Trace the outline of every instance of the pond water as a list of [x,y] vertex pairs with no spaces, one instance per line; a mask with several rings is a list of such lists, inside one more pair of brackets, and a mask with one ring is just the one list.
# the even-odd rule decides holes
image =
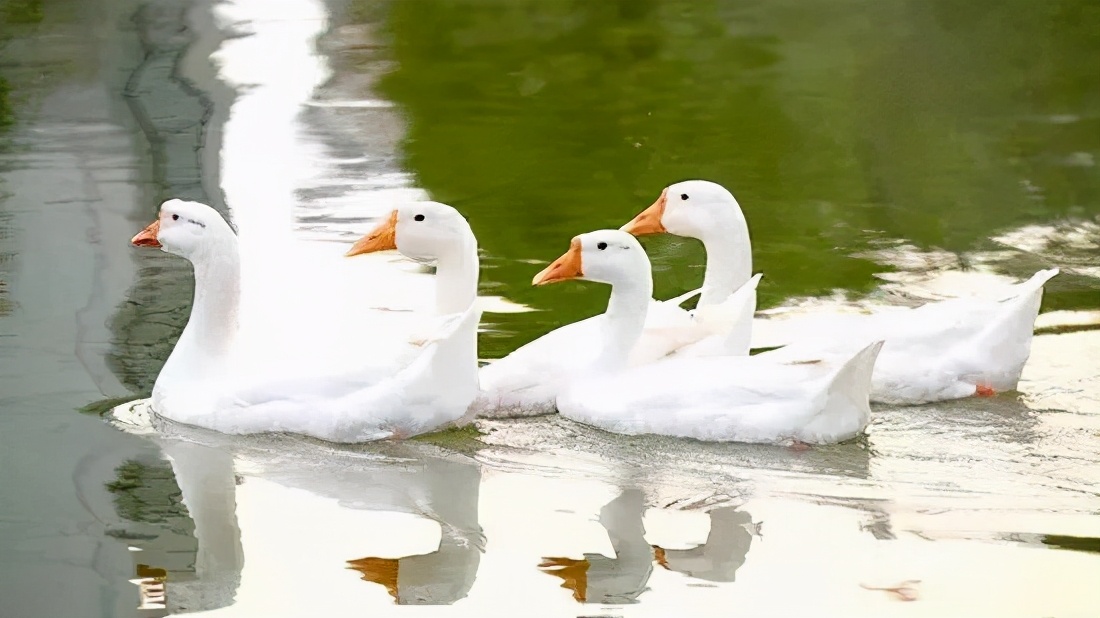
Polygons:
[[[727,616],[732,606],[752,615],[1093,616],[1100,606],[1100,249],[1100,5],[1086,0],[707,1],[677,0],[279,0],[0,0],[0,599],[3,617],[150,616],[195,612],[229,616],[390,615],[420,604],[425,615]],[[752,228],[761,307],[775,311],[898,304],[967,293],[1055,266],[1019,394],[908,408],[877,407],[866,438],[803,450],[610,435],[554,417],[494,422],[402,443],[340,447],[290,436],[231,438],[130,415],[109,422],[101,413],[148,392],[187,316],[192,274],[182,260],[127,245],[168,196],[202,200],[228,215],[260,268],[251,274],[282,311],[298,310],[294,274],[310,272],[310,285],[362,283],[410,304],[423,302],[431,276],[389,256],[350,266],[336,258],[399,200],[430,198],[452,204],[468,217],[482,247],[481,294],[498,299],[484,318],[479,354],[492,360],[560,324],[600,311],[608,291],[595,283],[532,288],[529,279],[577,233],[623,224],[670,183],[689,177],[719,181],[737,195]],[[659,298],[690,290],[702,280],[702,248],[681,238],[646,238]],[[316,318],[301,327],[322,337],[333,324]]]

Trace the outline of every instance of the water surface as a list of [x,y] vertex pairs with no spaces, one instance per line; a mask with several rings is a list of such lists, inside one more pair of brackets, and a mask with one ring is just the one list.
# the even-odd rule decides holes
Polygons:
[[[703,2],[643,0],[591,3],[556,0],[191,2],[0,0],[0,594],[8,616],[148,616],[192,612],[231,616],[396,613],[404,605],[434,604],[429,615],[723,615],[733,605],[753,615],[1087,616],[1098,606],[1100,478],[1100,173],[1099,10],[1090,1]],[[110,425],[93,412],[147,393],[187,314],[191,275],[182,260],[126,244],[168,196],[206,201],[231,217],[254,264],[254,280],[288,312],[300,309],[285,283],[296,273],[319,273],[307,285],[340,284],[347,299],[378,293],[411,306],[424,302],[430,276],[390,256],[349,266],[337,259],[348,243],[400,200],[431,198],[453,204],[468,217],[483,248],[482,294],[506,298],[485,319],[480,354],[493,359],[563,322],[600,311],[607,288],[581,283],[531,289],[529,279],[577,233],[623,224],[671,182],[694,176],[722,182],[739,198],[751,225],[762,306],[776,310],[901,303],[973,292],[1056,265],[1019,395],[909,408],[879,408],[865,439],[806,451],[610,435],[554,417],[478,423],[477,429],[403,443],[340,448],[290,436],[230,438],[137,417]],[[647,238],[660,298],[691,289],[701,281],[701,248],[691,240]],[[335,320],[305,322],[306,332],[330,337]],[[879,588],[914,588],[912,603]]]

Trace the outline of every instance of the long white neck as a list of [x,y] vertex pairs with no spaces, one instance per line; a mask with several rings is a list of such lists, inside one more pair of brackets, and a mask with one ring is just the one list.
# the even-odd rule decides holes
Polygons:
[[723,302],[737,289],[749,280],[752,274],[752,250],[748,226],[745,217],[735,200],[732,207],[722,209],[719,217],[700,239],[703,243],[706,251],[706,268],[699,306],[718,304]]
[[193,262],[195,270],[195,290],[193,306],[186,330],[192,332],[193,342],[209,354],[225,355],[232,346],[237,334],[239,325],[240,285],[240,260],[237,242],[225,241],[206,249],[203,254]]
[[613,283],[607,309],[603,317],[604,329],[604,346],[595,364],[595,369],[612,371],[624,368],[631,352],[641,336],[645,323],[649,304],[652,298],[653,291],[652,274],[647,268],[644,277],[625,278],[619,282]]
[[465,311],[476,298],[479,275],[479,259],[476,242],[471,231],[462,241],[448,251],[444,251],[438,256],[436,275],[436,311],[438,315],[452,314]]
[[436,310],[439,315],[450,315],[456,322],[445,328],[450,333],[437,333],[438,341],[428,361],[431,379],[418,381],[406,387],[406,394],[412,397],[442,398],[458,406],[441,405],[424,410],[429,414],[418,420],[426,426],[435,426],[456,420],[476,398],[479,390],[477,346],[478,328],[481,312],[475,305],[479,275],[479,261],[476,242],[471,232],[462,242],[438,255],[436,275]]
[[431,368],[433,379],[423,385],[433,392],[442,393],[460,400],[468,397],[467,405],[476,396],[478,388],[477,329],[481,311],[473,306],[476,300],[479,270],[479,260],[476,241],[468,230],[461,241],[441,251],[437,257],[436,286],[436,302],[438,315],[464,314],[451,334],[442,337],[432,355]]
[[190,258],[194,268],[195,284],[193,304],[188,322],[176,345],[158,376],[154,390],[154,405],[178,384],[204,379],[223,371],[238,332],[240,296],[240,259],[236,236],[203,247]]

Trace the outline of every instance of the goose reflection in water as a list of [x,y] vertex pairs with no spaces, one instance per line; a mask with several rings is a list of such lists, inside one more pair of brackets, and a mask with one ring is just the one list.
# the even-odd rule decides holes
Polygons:
[[233,457],[230,452],[193,442],[174,440],[161,440],[159,445],[169,460],[183,502],[194,524],[195,547],[194,580],[172,582],[170,578],[163,584],[168,609],[185,608],[193,610],[213,609],[231,605],[239,587],[244,563],[244,552],[236,510],[237,504],[237,478],[234,472]]
[[425,496],[432,502],[432,512],[427,514],[440,523],[442,534],[438,549],[432,553],[398,558],[364,557],[348,560],[348,568],[360,572],[363,580],[383,585],[398,605],[428,605],[451,604],[465,597],[473,585],[484,548],[484,541],[478,521],[478,492],[480,481],[480,472],[476,465],[441,461],[431,466],[432,473],[424,484]]
[[[329,588],[334,594],[319,601],[315,594],[316,586],[331,579],[342,567],[358,570],[366,580],[381,583],[400,604],[449,604],[465,597],[474,583],[485,542],[478,515],[480,468],[473,461],[412,443],[377,446],[367,451],[346,450],[285,437],[227,440],[182,428],[178,433],[214,444],[202,444],[174,437],[155,439],[168,458],[195,531],[194,579],[166,577],[163,590],[168,612],[221,609],[219,616],[249,616],[264,613],[271,607],[325,607],[342,612],[360,601],[355,580]],[[401,518],[405,513],[440,524],[441,538],[438,548],[430,553],[395,559],[364,557],[373,548],[385,553],[423,551],[426,547],[416,539],[428,530]],[[135,560],[163,552],[154,541]],[[353,528],[357,524],[400,526],[393,530]],[[383,517],[363,519],[363,510],[389,514]],[[290,561],[271,560],[282,551],[296,556]],[[286,536],[292,529],[307,533],[299,539]]]
[[601,509],[598,521],[607,532],[617,558],[612,559],[599,554],[585,554],[582,560],[566,558],[545,557],[539,567],[564,580],[562,586],[573,591],[573,596],[577,601],[591,603],[618,604],[636,603],[639,596],[644,592],[653,568],[653,550],[644,537],[645,531],[642,520],[644,506],[642,491],[628,488]]
[[582,560],[560,557],[546,557],[538,566],[546,572],[563,580],[562,587],[572,591],[575,600],[586,603],[623,604],[637,603],[641,594],[645,592],[655,561],[663,567],[699,579],[720,582],[732,582],[736,571],[746,560],[753,534],[759,534],[759,523],[754,524],[749,514],[724,506],[710,512],[711,528],[706,544],[687,550],[667,550],[647,543],[642,519],[644,510],[643,493],[636,489],[627,489],[600,510],[599,522],[607,532],[617,558],[586,553]]
[[429,605],[450,604],[465,597],[472,586],[480,557],[480,549],[444,534],[438,550],[430,554],[405,557],[399,559],[367,557],[347,561],[350,568],[361,573],[363,580],[384,586],[397,605]]
[[692,578],[716,582],[734,582],[736,570],[745,563],[753,536],[760,536],[761,522],[754,523],[749,513],[737,510],[733,507],[719,507],[710,512],[711,527],[707,540],[703,545],[685,550],[668,550],[654,545],[654,552],[657,563],[666,569],[684,574]]

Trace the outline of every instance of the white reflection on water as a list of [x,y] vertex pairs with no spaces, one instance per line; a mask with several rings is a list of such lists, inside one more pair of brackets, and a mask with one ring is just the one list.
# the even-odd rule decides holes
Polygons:
[[[677,474],[661,475],[662,468],[682,468],[680,462],[650,460],[664,455],[660,448],[639,451],[616,436],[594,436],[606,446],[632,454],[618,470],[564,475],[561,470],[579,457],[559,451],[551,468],[532,465],[507,469],[486,461],[515,461],[511,448],[485,447],[473,458],[410,442],[343,449],[286,436],[234,439],[167,424],[159,432],[196,528],[198,582],[168,583],[168,601],[221,616],[344,614],[368,609],[372,615],[397,615],[395,604],[449,604],[425,615],[577,615],[579,600],[593,606],[584,615],[612,613],[627,616],[717,615],[732,602],[749,615],[818,614],[828,607],[856,616],[911,615],[888,593],[869,589],[917,579],[919,615],[1062,616],[1100,601],[1100,559],[1092,553],[1035,549],[1049,533],[1088,538],[1098,536],[1094,494],[1073,505],[1063,479],[1036,487],[1021,473],[989,478],[989,470],[977,469],[968,484],[965,477],[974,466],[1017,467],[975,451],[963,462],[955,452],[934,453],[953,438],[931,436],[924,447],[884,444],[870,462],[868,483],[799,468],[798,460],[811,453],[779,449],[718,449],[708,454],[690,442],[679,443],[688,459],[708,460],[726,472],[684,486]],[[667,501],[690,502],[705,485],[736,490],[738,504],[684,511],[659,506]],[[912,460],[935,459],[942,469],[923,470]],[[895,428],[872,434],[872,439],[899,437]],[[735,480],[756,472],[753,481]]]
[[[225,40],[212,56],[222,80],[237,91],[224,126],[220,156],[222,189],[239,232],[242,260],[242,344],[258,356],[284,357],[288,348],[310,353],[311,366],[345,370],[355,366],[364,349],[386,349],[385,337],[409,331],[413,317],[399,313],[370,311],[377,308],[419,311],[431,307],[434,286],[425,269],[394,254],[342,258],[349,243],[365,233],[398,204],[429,198],[395,157],[405,130],[399,112],[381,101],[348,100],[349,95],[361,96],[372,85],[361,76],[348,85],[348,70],[334,75],[325,56],[316,52],[320,37],[330,49],[361,46],[370,30],[344,28],[329,33],[327,9],[319,0],[233,0],[215,5],[219,23],[243,35]],[[486,298],[485,310],[517,310],[516,305]]]
[[1097,256],[1100,252],[1100,221],[1084,221],[1066,221],[1053,224],[1025,226],[997,236],[994,240],[1006,246],[1040,256],[1050,263],[1058,265],[1067,271],[1100,279],[1100,268],[1097,264]]
[[[778,317],[809,312],[833,311],[838,312],[887,311],[898,306],[911,306],[950,298],[965,297],[986,298],[1003,292],[1004,287],[1025,280],[1040,269],[1055,267],[1061,269],[1061,278],[1076,276],[1100,277],[1100,267],[1096,267],[1097,253],[1100,249],[1100,223],[1088,220],[1075,220],[1046,225],[1029,225],[1005,232],[991,239],[1000,249],[959,254],[940,249],[920,249],[902,240],[882,240],[875,249],[855,253],[851,257],[870,260],[891,270],[875,274],[882,283],[876,291],[864,299],[850,299],[845,291],[839,291],[831,298],[790,298],[780,306],[760,312],[765,316]],[[1056,279],[1050,285],[1059,286],[1060,280]]]
[[[399,202],[425,199],[424,192],[412,186],[409,176],[391,164],[369,170],[371,181],[355,183],[352,178],[363,170],[343,157],[333,157],[321,136],[315,135],[303,113],[319,87],[332,75],[324,57],[315,52],[316,39],[326,31],[328,18],[324,4],[311,0],[234,0],[215,5],[216,20],[236,36],[224,40],[211,58],[217,65],[219,78],[237,91],[222,129],[220,184],[239,234],[242,266],[241,331],[237,345],[259,366],[290,356],[317,373],[349,371],[362,365],[364,350],[381,351],[402,343],[418,319],[407,313],[371,311],[383,307],[417,311],[431,307],[433,288],[430,277],[393,254],[343,258],[347,243],[365,233]],[[327,232],[320,235],[310,221],[319,217],[328,218]],[[339,189],[311,199],[310,191],[319,185]]]

